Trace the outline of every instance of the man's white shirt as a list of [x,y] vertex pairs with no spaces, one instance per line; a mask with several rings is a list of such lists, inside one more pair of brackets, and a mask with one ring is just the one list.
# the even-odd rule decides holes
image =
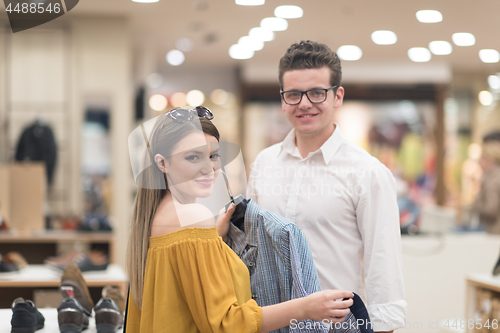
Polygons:
[[364,150],[345,139],[337,125],[335,131],[320,149],[302,158],[295,144],[295,130],[291,131],[283,141],[261,151],[253,164],[248,183],[247,195],[265,209],[288,218],[303,230],[311,249],[322,289],[341,289],[356,292],[364,299],[375,331],[387,331],[404,327],[407,309],[405,298],[402,268],[402,256],[399,218],[394,177],[386,167]]

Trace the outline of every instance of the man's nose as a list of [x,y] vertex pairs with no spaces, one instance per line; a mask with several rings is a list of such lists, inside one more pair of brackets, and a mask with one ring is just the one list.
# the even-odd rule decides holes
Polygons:
[[299,105],[298,105],[300,109],[308,109],[312,107],[312,104],[308,98],[306,93],[305,92],[302,96],[301,103],[300,101]]

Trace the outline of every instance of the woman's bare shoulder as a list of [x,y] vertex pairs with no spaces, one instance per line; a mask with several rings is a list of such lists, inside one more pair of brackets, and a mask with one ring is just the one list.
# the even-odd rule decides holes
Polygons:
[[182,205],[180,204],[172,205],[165,209],[158,211],[154,219],[151,232],[151,237],[168,234],[182,229],[188,227],[196,227],[209,228],[215,226],[215,220],[211,211],[203,205],[194,203],[195,204],[186,204]]

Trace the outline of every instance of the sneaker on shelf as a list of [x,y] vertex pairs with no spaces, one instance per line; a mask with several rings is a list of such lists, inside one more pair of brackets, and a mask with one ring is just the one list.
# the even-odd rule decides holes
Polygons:
[[66,267],[62,275],[61,280],[61,286],[60,290],[63,298],[69,297],[73,297],[77,299],[81,306],[86,310],[86,314],[90,316],[94,305],[89,292],[88,287],[85,281],[79,268],[75,264],[71,263],[66,266]]
[[21,270],[25,268],[29,265],[28,264],[25,258],[17,252],[10,252],[5,255],[5,256],[4,260],[9,264],[17,266],[17,268]]
[[12,304],[12,313],[13,311],[11,322],[12,329],[11,332],[14,333],[32,333],[44,327],[45,318],[43,316],[38,310],[35,305],[31,300],[26,300],[23,298],[16,298]]
[[[124,313],[117,303],[113,298],[103,296],[98,302],[94,308],[97,333],[115,333],[119,329],[123,327]],[[116,296],[113,291],[110,296]],[[122,296],[122,302],[124,305],[124,300]],[[103,295],[105,294],[103,289]]]
[[91,271],[101,271],[106,270],[109,264],[108,258],[103,252],[97,251],[89,251],[86,256],[77,263],[78,266],[82,272]]
[[49,257],[44,260],[44,264],[54,267],[59,267],[57,266],[63,267],[63,270],[67,264],[72,262],[80,256],[84,256],[81,252],[77,251],[73,251],[56,257]]
[[117,305],[121,313],[124,314],[125,312],[126,302],[126,298],[119,287],[107,285],[103,288],[102,293],[102,297],[112,298]]
[[[108,258],[103,252],[99,251],[91,251],[86,254],[76,255],[71,262],[76,265],[77,265],[81,272],[94,271],[102,271],[106,270],[109,264]],[[49,267],[56,268],[60,270],[64,270],[68,263],[63,263],[58,265],[49,265]]]
[[78,333],[88,328],[89,322],[89,318],[85,310],[81,305],[76,298],[72,297],[66,297],[60,304],[57,309],[58,313],[58,319],[59,329],[61,333]]
[[0,276],[4,276],[17,273],[19,272],[19,268],[16,265],[8,263],[2,255],[0,253]]

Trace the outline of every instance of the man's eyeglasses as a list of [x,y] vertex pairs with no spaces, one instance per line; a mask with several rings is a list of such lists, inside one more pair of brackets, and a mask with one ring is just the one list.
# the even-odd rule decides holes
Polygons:
[[314,104],[321,103],[325,101],[327,97],[327,92],[338,87],[339,86],[333,86],[326,89],[315,88],[304,91],[293,90],[285,91],[281,91],[282,98],[286,104],[291,105],[296,105],[300,103],[302,99],[304,94],[305,94],[310,102]]
[[165,114],[168,117],[180,123],[182,123],[193,120],[193,115],[204,118],[210,120],[214,118],[213,114],[208,108],[201,106],[197,106],[191,109],[179,108],[173,109]]

